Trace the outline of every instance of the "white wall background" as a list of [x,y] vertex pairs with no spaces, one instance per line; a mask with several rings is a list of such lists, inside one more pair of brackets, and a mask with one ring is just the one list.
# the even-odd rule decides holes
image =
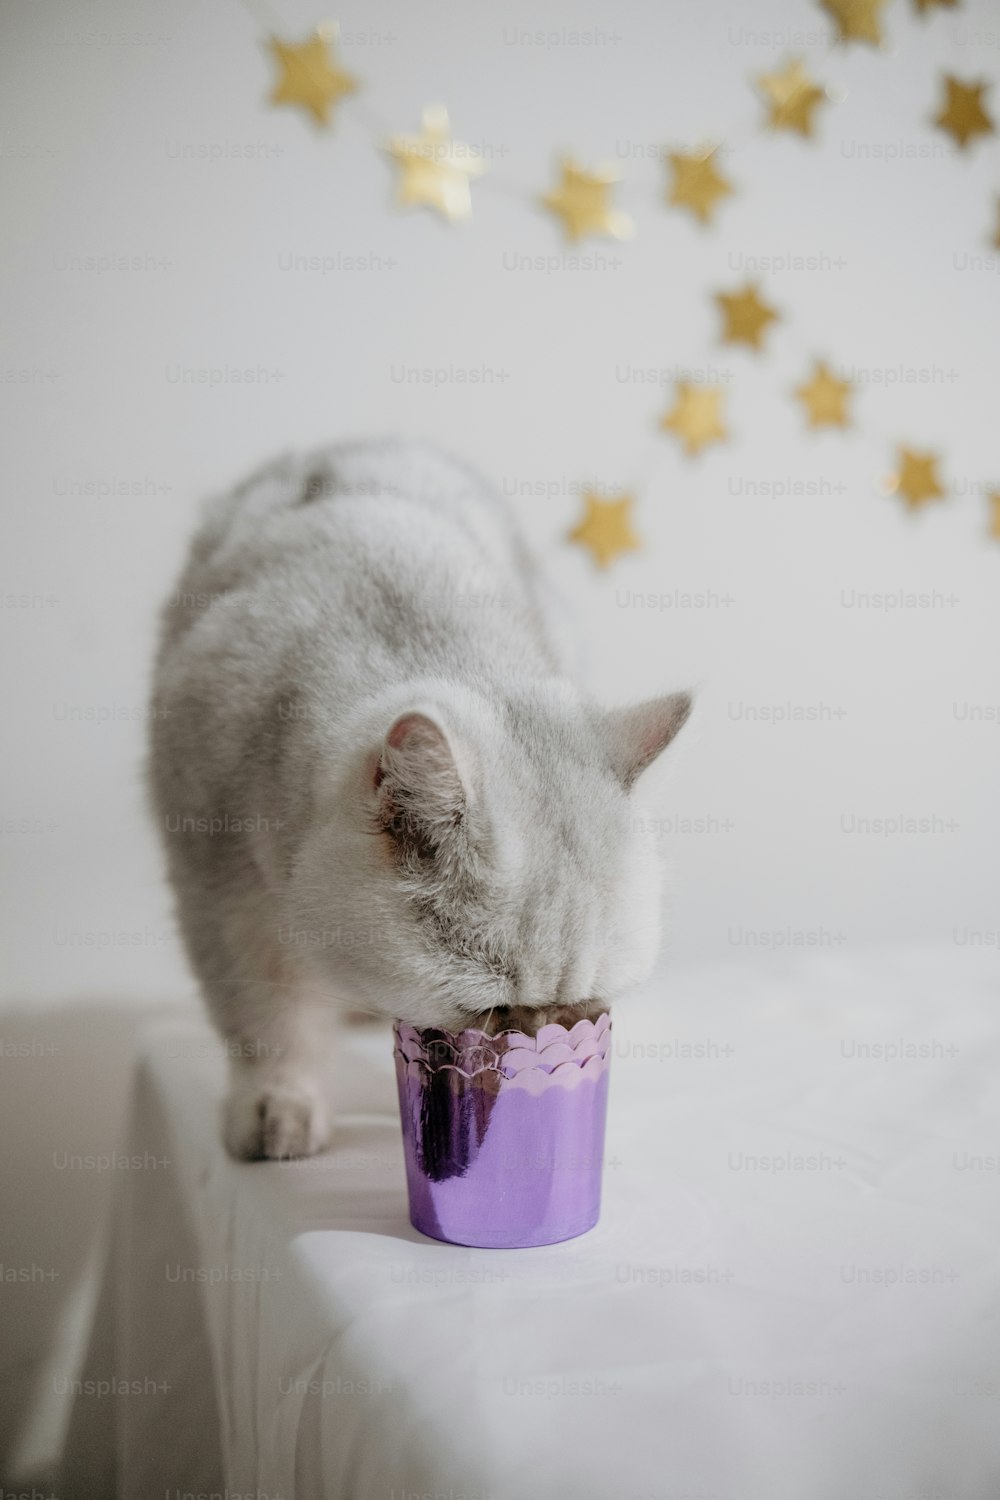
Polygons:
[[[458,138],[484,145],[496,172],[474,188],[475,219],[463,228],[391,209],[392,174],[348,102],[332,137],[318,135],[298,111],[266,107],[272,72],[253,16],[238,4],[38,0],[6,11],[2,90],[4,510],[2,585],[4,598],[3,995],[9,1004],[99,995],[156,998],[189,993],[142,793],[143,718],[156,611],[178,565],[200,500],[277,450],[355,435],[400,431],[451,445],[511,491],[532,541],[578,608],[598,690],[617,700],[691,682],[700,686],[699,721],[663,790],[662,817],[707,819],[709,831],[666,834],[676,869],[671,952],[681,959],[747,954],[743,935],[803,933],[837,945],[995,933],[999,724],[963,716],[999,704],[1000,543],[988,541],[982,483],[999,481],[997,269],[988,239],[1000,177],[1000,136],[959,157],[932,124],[942,68],[965,78],[1000,76],[1000,27],[994,7],[973,1],[922,21],[900,0],[885,12],[890,49],[826,49],[826,18],[806,0],[598,6],[344,3],[344,63],[365,78],[365,108],[400,131],[412,130],[426,101],[445,100]],[[597,269],[511,269],[512,257],[562,255],[556,223],[505,185],[546,192],[558,148],[619,165],[639,236],[623,248],[591,242]],[[728,386],[732,442],[689,463],[655,425],[671,391],[627,377],[633,369],[717,371]],[[578,514],[573,487],[641,483],[637,518],[647,546],[604,577],[561,539]],[[795,50],[846,97],[819,113],[820,141],[760,134],[749,76],[777,65]],[[687,145],[735,130],[725,169],[740,187],[708,233],[663,203],[662,143]],[[764,357],[719,344],[711,292],[741,285],[755,257],[820,256],[820,270],[763,273],[764,294],[785,313]],[[815,354],[868,373],[852,434],[808,433],[790,392]],[[876,489],[896,439],[941,450],[953,496],[914,518]],[[845,607],[855,591],[937,591],[938,606],[887,611]],[[626,597],[679,590],[732,596],[728,605],[635,610]],[[505,371],[486,386],[400,380],[401,367]],[[879,837],[844,831],[854,817],[930,819],[933,832]],[[744,705],[823,705],[820,723],[748,723]],[[260,384],[180,384],[177,368],[267,370]],[[288,257],[370,256],[377,270],[287,270]],[[597,29],[597,45],[517,40],[539,30]],[[324,14],[286,0],[287,34],[303,34]],[[139,257],[142,269],[88,269],[108,257]],[[807,493],[761,495],[770,483]]]

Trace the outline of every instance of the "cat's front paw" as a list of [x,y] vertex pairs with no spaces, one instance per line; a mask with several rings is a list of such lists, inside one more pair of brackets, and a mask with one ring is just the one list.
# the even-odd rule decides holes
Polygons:
[[311,1079],[268,1080],[249,1078],[233,1082],[225,1107],[224,1139],[230,1154],[240,1160],[291,1159],[314,1155],[328,1143],[331,1127],[329,1109],[320,1089]]

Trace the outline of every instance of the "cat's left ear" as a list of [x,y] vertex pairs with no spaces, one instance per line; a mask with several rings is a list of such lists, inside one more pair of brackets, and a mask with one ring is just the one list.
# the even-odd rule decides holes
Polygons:
[[609,710],[604,717],[605,732],[614,770],[626,790],[630,789],[641,773],[671,742],[687,720],[693,705],[692,696],[686,692],[679,692],[626,708]]
[[448,734],[433,714],[415,709],[398,716],[387,732],[372,776],[379,824],[398,841],[428,853],[442,846],[460,825],[467,803],[467,793]]

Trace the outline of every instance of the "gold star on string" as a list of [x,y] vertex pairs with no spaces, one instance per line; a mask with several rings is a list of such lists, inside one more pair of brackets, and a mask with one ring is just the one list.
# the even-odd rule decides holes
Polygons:
[[610,190],[619,180],[616,173],[608,171],[584,172],[568,157],[560,161],[562,180],[557,189],[540,200],[544,206],[561,219],[567,237],[574,242],[589,234],[606,234],[618,239],[627,238],[633,231],[633,221],[628,215],[615,211],[609,203]]
[[759,77],[758,82],[769,103],[768,127],[773,130],[796,131],[805,137],[813,134],[813,110],[827,99],[826,93],[809,78],[801,61],[797,59],[788,62],[782,71]]
[[661,428],[674,433],[682,442],[688,455],[693,455],[713,441],[724,442],[728,436],[721,414],[722,391],[716,387],[692,385],[686,382],[677,382],[677,392],[674,407],[661,420]]
[[717,293],[714,299],[722,312],[724,320],[722,340],[729,343],[745,343],[757,350],[761,349],[763,335],[768,326],[779,318],[779,314],[761,299],[755,286],[748,284],[741,293]]
[[1000,540],[1000,489],[992,489],[987,492],[986,498],[990,509],[989,535]]
[[838,24],[837,40],[844,42],[853,40],[862,41],[878,46],[883,41],[879,13],[887,0],[819,0],[822,6]]
[[943,8],[953,8],[957,5],[957,0],[914,0],[914,5],[917,12],[921,15],[928,14],[935,6]]
[[836,378],[823,361],[815,361],[811,379],[795,389],[794,394],[806,406],[809,427],[834,426],[846,427],[850,425],[850,419],[845,405],[852,392],[851,383]]
[[995,125],[983,106],[982,95],[990,85],[986,82],[965,84],[951,75],[944,74],[946,101],[940,113],[933,122],[952,136],[963,150],[976,135],[994,133]]
[[271,104],[289,104],[301,106],[321,125],[329,124],[331,108],[343,97],[356,91],[359,86],[357,79],[339,67],[333,51],[337,28],[329,26],[318,29],[316,34],[303,43],[293,44],[271,37],[268,44],[282,71],[270,99]]
[[715,148],[699,154],[669,153],[668,157],[674,176],[667,197],[668,204],[689,208],[702,224],[710,222],[718,200],[734,192],[732,184],[717,171],[714,162]]
[[629,495],[623,495],[620,499],[604,501],[588,490],[583,495],[585,514],[579,523],[568,534],[569,540],[578,542],[588,548],[598,566],[605,569],[621,553],[640,549],[641,543],[631,526],[631,509],[634,499]]
[[385,149],[402,170],[398,185],[398,202],[404,206],[425,206],[435,209],[451,222],[471,216],[470,179],[486,171],[485,164],[465,144],[452,140],[447,109],[436,104],[423,109],[421,134],[391,138]]
[[898,471],[889,476],[887,487],[889,492],[899,494],[910,509],[915,510],[931,500],[943,498],[946,493],[941,483],[937,470],[939,459],[935,454],[918,453],[905,447],[899,447]]

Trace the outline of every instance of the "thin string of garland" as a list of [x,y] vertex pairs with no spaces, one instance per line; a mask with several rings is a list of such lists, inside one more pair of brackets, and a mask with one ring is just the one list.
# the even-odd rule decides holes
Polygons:
[[[280,71],[269,102],[300,107],[322,128],[330,127],[334,111],[348,98],[352,112],[397,169],[398,206],[433,209],[451,225],[469,218],[472,211],[472,183],[488,172],[480,151],[452,138],[447,110],[440,104],[425,107],[419,133],[397,135],[361,101],[353,100],[361,82],[339,64],[337,23],[323,23],[302,43],[282,40],[288,28],[267,0],[242,0],[267,35],[266,45]],[[764,120],[694,150],[664,152],[669,175],[666,204],[690,212],[702,227],[710,226],[721,203],[738,191],[720,169],[720,152],[779,131],[812,138],[815,110],[829,103],[842,103],[847,94],[814,81],[801,58],[790,58],[780,68],[752,79],[767,110]],[[569,155],[558,161],[559,181],[546,195],[533,195],[494,172],[483,184],[543,207],[560,222],[567,242],[574,245],[589,235],[626,241],[634,234],[634,220],[612,202],[621,177],[614,169],[584,169]],[[661,442],[656,457],[641,466],[626,489],[611,491],[599,484],[582,488],[583,515],[568,537],[588,548],[599,567],[642,545],[631,523],[636,495],[646,491],[663,462]],[[672,407],[659,418],[658,430],[675,437],[687,459],[730,439],[723,408],[726,391],[715,385],[677,378]],[[802,404],[809,429],[852,427],[850,403],[857,391],[852,381],[839,376],[831,362],[802,353],[812,372],[791,392]],[[752,280],[739,289],[712,294],[722,320],[721,341],[761,353],[771,325],[785,322]],[[894,468],[876,486],[883,495],[897,494],[912,513],[947,496],[938,454],[898,444]],[[977,137],[997,132],[984,102],[988,82],[968,82],[943,74],[944,100],[933,123],[952,137],[964,152]],[[820,59],[825,63],[836,46],[858,41],[878,48],[884,45],[880,12],[888,0],[818,0],[837,26]],[[990,535],[1000,539],[1000,483],[984,487]],[[954,8],[958,0],[912,0],[922,17],[934,8]],[[1000,212],[991,245],[1000,251]]]

